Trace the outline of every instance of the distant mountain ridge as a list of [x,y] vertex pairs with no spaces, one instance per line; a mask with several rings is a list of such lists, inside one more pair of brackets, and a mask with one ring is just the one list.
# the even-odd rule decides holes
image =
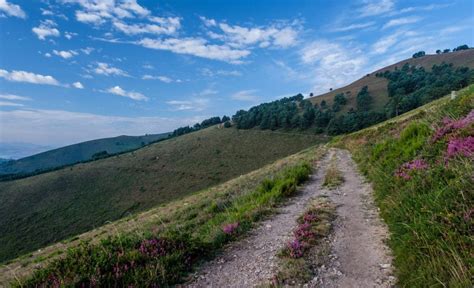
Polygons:
[[105,157],[115,154],[137,149],[167,137],[169,133],[163,133],[161,134],[152,134],[140,136],[127,136],[123,135],[115,137],[92,140],[62,147],[19,159],[5,162],[0,160],[0,175],[17,174],[27,174],[59,168],[64,166]]

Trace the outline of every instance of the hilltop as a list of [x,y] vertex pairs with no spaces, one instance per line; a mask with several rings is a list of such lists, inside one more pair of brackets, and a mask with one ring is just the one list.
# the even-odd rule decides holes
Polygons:
[[364,86],[368,86],[368,92],[374,97],[374,109],[381,112],[389,100],[389,96],[387,88],[389,81],[384,78],[376,76],[377,74],[402,68],[406,64],[416,67],[422,67],[430,71],[433,65],[439,65],[443,63],[448,63],[452,64],[456,67],[465,67],[474,68],[474,49],[470,49],[440,54],[434,54],[416,58],[410,58],[385,67],[368,74],[360,79],[346,86],[338,88],[326,93],[308,98],[314,104],[320,104],[324,99],[330,107],[334,103],[334,99],[336,95],[343,93],[347,99],[348,104],[343,107],[340,113],[349,111],[352,108],[356,109],[356,97],[358,93]]
[[60,167],[94,159],[95,158],[106,157],[114,154],[121,153],[139,148],[167,137],[168,133],[154,134],[139,136],[125,136],[125,135],[109,138],[98,139],[79,143],[51,150],[16,160],[9,161],[6,163],[0,163],[0,175],[11,174],[28,174],[35,173],[47,170],[56,169]]

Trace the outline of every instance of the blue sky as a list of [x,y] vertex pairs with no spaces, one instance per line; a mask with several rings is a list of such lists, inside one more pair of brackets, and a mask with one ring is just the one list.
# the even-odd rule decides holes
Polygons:
[[452,48],[462,44],[474,45],[474,5],[472,0],[436,1],[357,0],[353,1],[209,1],[93,0],[0,0],[0,142],[19,142],[53,146],[59,146],[97,138],[126,134],[131,135],[165,132],[216,115],[232,115],[236,110],[288,95],[318,93],[347,84],[376,69],[411,56],[420,49],[432,54],[437,49]]

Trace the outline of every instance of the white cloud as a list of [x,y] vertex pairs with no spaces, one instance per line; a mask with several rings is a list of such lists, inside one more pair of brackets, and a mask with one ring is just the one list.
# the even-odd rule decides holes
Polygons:
[[236,70],[222,70],[212,71],[211,69],[207,68],[201,68],[200,71],[202,75],[210,77],[221,76],[233,76],[235,77],[242,76],[242,73]]
[[360,14],[361,17],[372,16],[383,14],[389,12],[393,10],[394,6],[393,0],[365,0],[364,3],[363,7],[362,7],[358,10]]
[[87,47],[79,50],[82,50],[80,51],[87,55],[90,55],[95,49],[91,47]]
[[336,32],[344,32],[358,29],[362,29],[374,26],[375,24],[374,20],[369,22],[361,23],[355,23],[350,25],[344,26],[339,27],[331,29],[331,31]]
[[172,106],[171,110],[174,111],[182,111],[187,110],[198,111],[202,111],[206,109],[207,108],[210,101],[209,99],[201,98],[195,98],[197,99],[185,100],[175,100],[167,101],[166,103],[171,106]]
[[162,18],[160,17],[153,17],[155,23],[159,21],[160,25],[139,23],[137,24],[127,24],[121,21],[117,20],[113,22],[114,27],[118,30],[128,35],[147,34],[153,34],[158,35],[163,34],[170,35],[175,33],[181,26],[179,18],[175,17]]
[[78,53],[77,52],[73,50],[63,51],[53,50],[53,54],[54,54],[65,59],[68,59],[74,56],[78,55]]
[[155,68],[153,65],[149,64],[145,64],[141,66],[145,69],[152,70]]
[[236,25],[233,26],[226,23],[218,23],[213,19],[208,19],[204,17],[200,17],[207,27],[218,27],[221,33],[217,33],[209,30],[207,35],[213,39],[221,40],[231,47],[245,47],[253,45],[257,45],[262,48],[271,47],[286,48],[293,46],[297,43],[298,31],[296,28],[290,25],[277,24],[266,27],[253,27],[249,28]]
[[21,18],[26,18],[26,14],[25,13],[19,5],[9,3],[8,1],[4,0],[0,0],[0,12],[2,12],[6,14],[7,15],[16,17]]
[[0,101],[0,106],[8,106],[21,107],[25,105],[18,103],[17,103],[6,101]]
[[404,17],[402,18],[393,19],[387,22],[383,27],[383,29],[384,29],[397,26],[409,24],[412,24],[420,21],[423,18],[416,16],[412,16],[408,17]]
[[136,0],[131,0],[117,1],[111,0],[107,1],[89,0],[62,0],[63,3],[76,4],[80,6],[81,10],[76,10],[76,19],[81,22],[97,25],[100,25],[109,20],[140,17],[141,18],[149,16],[151,11],[139,5]]
[[115,86],[106,90],[106,92],[128,98],[139,101],[147,101],[149,98],[142,94],[137,92],[131,91],[126,91],[119,86]]
[[307,66],[305,72],[313,82],[314,87],[313,92],[319,93],[328,91],[330,88],[334,88],[342,86],[356,79],[362,75],[366,66],[367,59],[359,49],[345,47],[335,42],[330,42],[326,40],[319,40],[309,43],[300,50],[300,55],[302,63]]
[[213,19],[210,19],[203,16],[201,16],[199,17],[204,24],[209,27],[212,27],[217,26],[217,22]]
[[45,53],[44,56],[48,58],[50,58],[52,55],[49,53]]
[[129,77],[128,73],[118,68],[114,67],[109,64],[101,62],[97,62],[96,65],[96,66],[93,70],[93,72],[100,75],[111,76],[120,76]]
[[142,78],[144,80],[159,80],[165,83],[170,83],[175,81],[173,79],[166,76],[159,76],[147,75],[143,75]]
[[180,54],[185,54],[192,55],[204,58],[224,61],[236,64],[242,63],[241,59],[249,55],[251,51],[240,49],[234,49],[226,45],[221,45],[209,44],[205,39],[199,38],[185,38],[181,39],[173,38],[163,39],[165,40],[145,38],[135,43],[147,48],[161,50],[165,50]]
[[45,40],[47,36],[48,37],[56,37],[60,36],[60,32],[59,31],[56,27],[57,25],[54,21],[50,20],[43,20],[45,21],[41,21],[40,25],[37,27],[32,28],[32,30],[37,36],[40,40]]
[[394,11],[390,14],[393,15],[401,14],[405,13],[423,11],[431,11],[437,9],[448,7],[454,4],[452,3],[446,3],[444,4],[431,4],[424,6],[416,6],[408,7],[401,9],[397,11]]
[[77,21],[85,23],[88,23],[98,25],[102,24],[105,22],[100,15],[94,14],[89,13],[81,11],[76,11],[76,17]]
[[258,97],[254,95],[258,90],[252,89],[250,90],[245,90],[239,91],[235,93],[232,95],[231,96],[232,99],[240,101],[247,101],[254,102],[258,100]]
[[175,128],[196,123],[202,121],[205,117],[200,116],[188,118],[178,117],[174,118],[158,117],[132,117],[110,116],[59,110],[47,110],[17,109],[12,111],[0,111],[0,123],[2,123],[2,129],[0,129],[0,138],[5,141],[10,142],[23,142],[59,146],[105,137],[111,137],[119,135],[141,135],[153,133],[161,133],[173,131]]
[[68,40],[72,39],[73,37],[78,35],[77,33],[71,32],[65,32],[64,35]]
[[54,85],[60,85],[60,84],[54,77],[47,75],[45,75],[37,74],[25,71],[17,71],[15,70],[10,72],[6,70],[0,69],[0,77],[5,79],[9,81],[18,82],[23,82],[35,84]]
[[84,87],[82,83],[80,82],[75,82],[71,85],[74,87],[78,89],[84,89]]
[[20,96],[12,94],[0,94],[0,99],[9,100],[15,100],[24,101],[31,100],[31,98],[22,96]]
[[412,37],[417,35],[417,33],[412,31],[403,31],[401,30],[394,33],[381,38],[373,44],[372,45],[372,53],[377,54],[383,54],[396,45],[400,42],[402,38],[404,38],[408,39],[408,37]]

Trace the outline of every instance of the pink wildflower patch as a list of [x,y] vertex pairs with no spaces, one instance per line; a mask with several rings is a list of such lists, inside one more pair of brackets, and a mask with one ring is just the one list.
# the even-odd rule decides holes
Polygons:
[[458,156],[473,157],[474,155],[474,137],[470,136],[469,137],[463,138],[453,139],[449,140],[446,152],[446,158],[449,159]]
[[412,171],[421,170],[425,170],[429,168],[428,164],[425,160],[421,159],[416,159],[409,162],[404,163],[402,166],[399,167],[395,173],[395,176],[399,178],[403,178],[403,179],[407,180],[411,179],[411,175],[410,175]]
[[466,127],[472,123],[474,123],[474,110],[471,110],[469,114],[463,118],[459,119],[460,120],[455,120],[448,118],[444,118],[443,121],[443,126],[439,127],[435,132],[431,140],[433,143],[437,141],[447,134],[451,133],[452,131]]
[[230,235],[234,234],[239,226],[239,224],[240,223],[237,222],[233,223],[227,224],[222,227],[223,232],[228,235]]
[[289,250],[290,254],[290,257],[295,258],[299,258],[303,256],[304,245],[303,244],[300,240],[296,239],[293,240],[289,242],[288,242],[287,246]]

